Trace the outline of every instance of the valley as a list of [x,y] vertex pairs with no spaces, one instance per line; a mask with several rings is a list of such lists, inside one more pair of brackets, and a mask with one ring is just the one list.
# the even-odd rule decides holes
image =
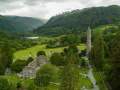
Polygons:
[[120,86],[120,76],[119,78],[120,72],[120,6],[114,5],[106,6],[86,8],[81,10],[75,10],[63,13],[52,17],[47,21],[30,17],[12,16],[7,16],[1,15],[0,18],[0,90],[119,90]]

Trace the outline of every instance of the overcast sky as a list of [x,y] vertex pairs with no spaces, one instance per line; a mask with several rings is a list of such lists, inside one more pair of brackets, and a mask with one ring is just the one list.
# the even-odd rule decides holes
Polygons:
[[59,14],[66,11],[70,11],[72,10],[86,8],[86,7],[101,6],[115,5],[120,5],[120,0],[0,0],[0,14],[5,15],[14,15],[23,16],[34,17],[48,19],[52,16],[57,15],[55,14]]

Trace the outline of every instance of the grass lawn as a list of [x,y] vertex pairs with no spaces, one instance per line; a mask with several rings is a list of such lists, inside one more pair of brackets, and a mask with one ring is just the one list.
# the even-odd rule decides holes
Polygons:
[[[36,53],[39,51],[45,51],[48,58],[49,57],[50,57],[51,54],[55,52],[62,52],[65,47],[55,48],[46,48],[46,45],[36,45],[36,46],[23,50],[18,51],[14,53],[14,60],[19,59],[23,59],[23,60],[28,58],[30,56],[35,57]],[[78,45],[78,48],[81,50],[85,49],[85,44],[82,44]]]

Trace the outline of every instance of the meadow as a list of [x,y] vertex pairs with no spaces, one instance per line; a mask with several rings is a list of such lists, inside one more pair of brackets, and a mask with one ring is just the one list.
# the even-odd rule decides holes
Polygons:
[[[37,52],[40,51],[45,51],[47,58],[49,58],[50,57],[52,53],[57,52],[62,52],[64,48],[68,48],[67,47],[63,47],[53,48],[46,48],[46,47],[45,43],[44,45],[37,45],[33,47],[22,50],[18,51],[14,53],[14,61],[18,59],[24,60],[28,58],[30,56],[35,57]],[[86,46],[84,45],[86,44],[79,44],[77,47],[79,48],[77,49],[84,50]]]

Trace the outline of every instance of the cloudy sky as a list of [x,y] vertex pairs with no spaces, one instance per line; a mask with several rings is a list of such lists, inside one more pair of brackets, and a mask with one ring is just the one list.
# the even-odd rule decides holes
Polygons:
[[66,11],[70,11],[72,10],[86,8],[86,7],[101,6],[115,5],[120,5],[120,0],[0,0],[0,14],[5,15],[14,15],[23,16],[34,17],[48,19],[52,16],[57,15],[55,14],[59,14]]

